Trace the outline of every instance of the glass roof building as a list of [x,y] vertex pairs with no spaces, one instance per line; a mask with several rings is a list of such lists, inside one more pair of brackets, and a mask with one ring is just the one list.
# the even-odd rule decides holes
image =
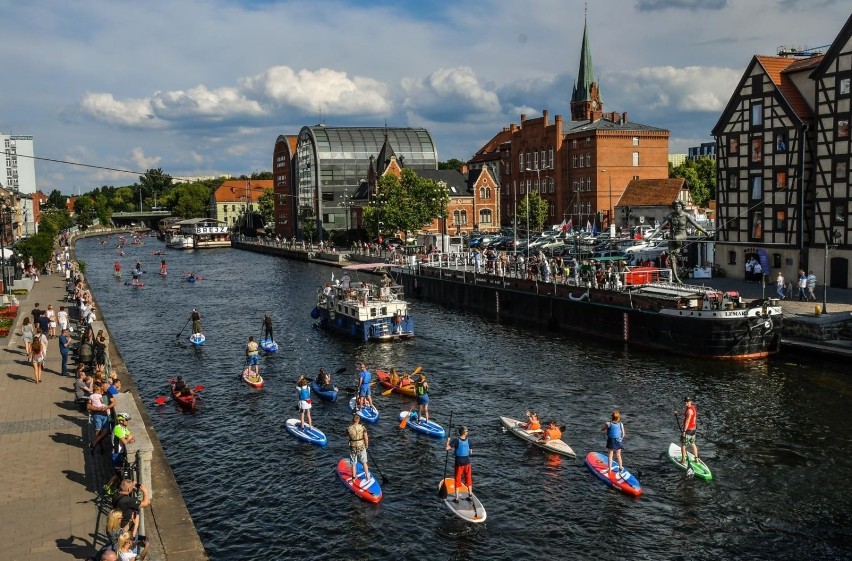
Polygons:
[[349,127],[329,127],[318,125],[302,127],[298,136],[295,163],[295,202],[299,208],[308,207],[313,208],[318,220],[318,228],[333,230],[347,228],[346,219],[349,200],[369,177],[371,165],[381,171],[386,163],[377,161],[387,141],[400,162],[407,168],[415,170],[437,169],[438,159],[436,147],[430,134],[425,128]]

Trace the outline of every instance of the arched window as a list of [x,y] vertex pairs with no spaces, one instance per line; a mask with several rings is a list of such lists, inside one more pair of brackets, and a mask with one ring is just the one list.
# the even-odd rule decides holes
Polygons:
[[553,178],[549,178],[549,182],[548,191],[550,193],[554,193],[555,191],[555,183]]
[[492,211],[489,209],[483,209],[479,211],[479,224],[492,224]]
[[490,199],[491,197],[491,191],[490,187],[486,187],[485,192],[485,197],[486,199]]
[[484,187],[480,187],[479,192],[479,197],[480,199],[484,199],[485,197],[485,191]]
[[467,225],[467,214],[465,210],[462,210],[461,213],[461,225]]

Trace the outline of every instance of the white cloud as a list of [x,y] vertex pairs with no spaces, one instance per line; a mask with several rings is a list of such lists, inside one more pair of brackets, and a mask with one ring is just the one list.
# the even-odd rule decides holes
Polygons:
[[260,104],[255,101],[246,98],[239,90],[232,88],[219,88],[212,91],[203,85],[199,85],[187,91],[156,92],[151,99],[151,105],[155,113],[159,118],[169,121],[191,118],[213,121],[227,120],[236,116],[250,117],[263,115],[264,111]]
[[141,147],[134,147],[131,152],[131,159],[140,170],[146,170],[156,168],[162,158],[158,156],[153,156],[151,157],[145,156],[144,151]]
[[694,66],[679,68],[666,66],[662,67],[646,67],[635,70],[614,73],[607,76],[603,86],[605,93],[608,87],[617,88],[622,98],[631,100],[630,106],[642,107],[652,110],[667,109],[680,111],[719,112],[725,107],[742,74],[742,69]]
[[111,93],[86,93],[79,105],[80,111],[98,121],[114,125],[135,127],[140,126],[155,128],[164,125],[157,120],[152,111],[149,99],[130,99],[122,101],[116,100]]
[[403,106],[412,113],[422,115],[434,121],[457,120],[476,120],[484,116],[492,115],[500,112],[500,102],[496,93],[487,89],[480,81],[475,72],[469,67],[439,68],[426,78],[403,78],[400,83],[405,97]]

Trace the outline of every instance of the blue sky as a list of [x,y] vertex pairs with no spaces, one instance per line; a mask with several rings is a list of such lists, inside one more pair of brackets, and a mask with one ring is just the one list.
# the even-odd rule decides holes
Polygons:
[[[330,126],[427,126],[436,141],[440,159],[467,159],[502,127],[545,110],[569,117],[569,100],[578,65],[585,3],[580,0],[330,1],[147,0],[0,1],[0,30],[4,53],[0,60],[0,132],[33,135],[37,156],[136,171],[157,167],[174,176],[204,176],[270,170],[275,138],[321,121]],[[606,111],[628,112],[632,121],[670,129],[672,153],[711,139],[710,132],[753,54],[774,55],[779,45],[829,45],[849,16],[848,3],[831,0],[590,0],[588,22],[594,65]],[[35,166],[41,191],[84,192],[96,186],[133,184],[137,175],[41,162]]]

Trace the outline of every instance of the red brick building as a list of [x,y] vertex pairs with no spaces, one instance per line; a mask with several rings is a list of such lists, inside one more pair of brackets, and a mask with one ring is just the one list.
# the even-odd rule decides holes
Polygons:
[[298,135],[279,135],[276,141],[273,154],[273,177],[275,200],[274,232],[284,237],[291,238],[296,234],[297,202],[296,194],[292,192],[296,149],[298,141]]

